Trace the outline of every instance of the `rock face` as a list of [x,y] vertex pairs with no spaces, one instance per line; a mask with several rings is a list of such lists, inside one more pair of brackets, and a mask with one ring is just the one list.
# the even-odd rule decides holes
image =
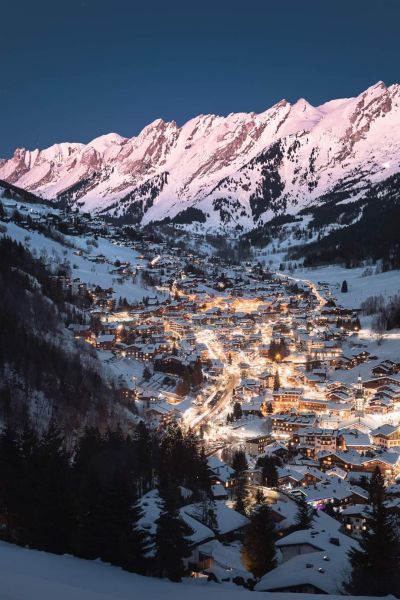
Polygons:
[[17,149],[11,159],[0,161],[0,178],[51,200],[66,202],[88,211],[110,214],[143,224],[184,213],[207,229],[248,230],[267,221],[277,214],[291,213],[328,198],[356,198],[372,185],[400,171],[400,85],[387,86],[380,81],[355,98],[334,100],[315,108],[302,98],[293,105],[283,100],[261,114],[249,113],[230,114],[226,117],[201,115],[178,127],[176,123],[159,119],[150,124],[136,137],[128,139],[112,133],[95,139],[86,145],[78,143],[60,143],[43,150]]

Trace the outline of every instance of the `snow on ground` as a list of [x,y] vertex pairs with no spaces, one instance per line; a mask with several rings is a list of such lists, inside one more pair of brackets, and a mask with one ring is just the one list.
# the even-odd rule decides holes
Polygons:
[[232,427],[226,427],[227,431],[231,433],[236,437],[246,440],[250,437],[256,437],[267,433],[266,428],[265,419],[257,417],[251,416],[242,418]]
[[110,371],[117,378],[121,378],[131,387],[135,387],[137,381],[141,381],[144,368],[144,363],[130,358],[126,358],[116,357],[112,352],[108,351],[97,350],[98,355],[103,364],[107,366]]
[[[151,600],[223,600],[251,598],[249,591],[231,584],[219,584],[208,582],[204,579],[186,580],[180,584],[153,578],[148,578],[127,572],[98,561],[88,561],[69,556],[59,556],[15,546],[0,541],[0,600],[140,600],[144,598]],[[293,593],[263,593],[261,597],[267,600],[306,600],[310,595]],[[313,600],[344,600],[342,595],[312,595]],[[351,600],[356,597],[346,596],[346,600]]]
[[[336,266],[320,267],[313,269],[296,270],[293,274],[293,278],[310,280],[314,283],[321,282],[325,282],[329,284],[334,295],[342,306],[349,308],[359,308],[361,303],[369,296],[378,295],[382,295],[387,299],[391,296],[400,293],[400,271],[391,271],[365,276],[361,276],[365,271],[365,267],[350,269],[334,265]],[[343,294],[340,290],[343,280],[346,280],[348,284],[348,292]]]
[[[78,237],[64,236],[67,241],[75,246],[71,248],[60,243],[35,231],[29,231],[11,222],[5,224],[6,235],[23,244],[32,251],[34,249],[39,256],[46,252],[48,259],[59,257],[62,261],[66,259],[72,266],[72,278],[79,278],[83,283],[98,285],[104,288],[112,287],[116,298],[125,297],[130,302],[140,300],[145,296],[164,296],[153,288],[144,288],[140,281],[133,283],[131,278],[119,284],[120,278],[109,272],[114,268],[112,264],[118,259],[122,261],[128,261],[134,266],[143,266],[137,252],[130,248],[114,244],[108,240],[99,237],[97,241],[99,247],[92,247],[91,253],[78,256],[74,253],[78,249],[87,250],[86,238],[82,236]],[[109,262],[103,263],[91,262],[90,257],[103,254]]]
[[103,563],[99,561],[88,561],[69,556],[59,556],[23,548],[0,542],[0,595],[2,600],[126,600],[146,598],[148,600],[160,600],[173,598],[179,600],[189,597],[193,600],[217,600],[221,598],[232,598],[247,596],[250,592],[232,585],[224,588],[218,584],[208,583],[204,580],[191,581],[180,584],[175,584],[165,580],[141,577]]

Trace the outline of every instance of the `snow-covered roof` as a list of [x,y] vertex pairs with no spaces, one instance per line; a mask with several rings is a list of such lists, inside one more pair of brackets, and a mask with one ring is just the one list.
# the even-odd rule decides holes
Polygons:
[[348,569],[349,565],[348,552],[351,547],[358,547],[358,543],[353,539],[343,534],[338,530],[342,524],[321,511],[315,517],[311,528],[294,532],[276,541],[276,547],[280,549],[286,546],[306,544],[315,548],[315,552],[309,552],[305,554],[297,555],[282,563],[264,576],[256,586],[256,591],[266,591],[284,589],[297,586],[309,584],[328,594],[341,593],[341,578]]

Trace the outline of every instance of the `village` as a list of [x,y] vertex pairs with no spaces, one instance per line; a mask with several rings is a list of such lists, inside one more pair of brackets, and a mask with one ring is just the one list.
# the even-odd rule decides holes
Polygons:
[[[236,265],[211,253],[196,252],[195,244],[186,249],[143,234],[134,239],[132,227],[112,225],[101,219],[58,210],[37,208],[6,198],[1,201],[5,226],[53,237],[58,244],[62,236],[70,243],[69,252],[79,266],[54,277],[54,284],[82,299],[82,316],[67,327],[77,342],[94,347],[133,422],[143,420],[150,429],[163,430],[174,422],[195,434],[207,457],[217,515],[215,530],[198,520],[189,489],[184,491],[188,500],[180,513],[193,531],[193,549],[189,564],[195,577],[211,575],[220,582],[248,577],[240,561],[240,539],[249,519],[237,510],[237,492],[244,487],[248,507],[263,497],[270,506],[276,525],[280,563],[258,582],[256,590],[338,593],[337,573],[348,567],[347,551],[369,526],[368,481],[378,467],[386,483],[386,504],[398,525],[400,516],[400,354],[389,359],[379,353],[386,347],[363,335],[360,307],[344,308],[328,283],[295,279],[294,275],[271,271],[255,258]],[[143,527],[150,531],[157,517],[157,495],[154,490],[142,497]],[[299,502],[313,509],[314,518],[310,527],[299,531],[295,526]],[[95,277],[98,265],[107,269],[108,285]],[[86,278],[78,261],[85,261]],[[114,247],[115,256],[102,249]],[[129,292],[136,285],[134,298]]]

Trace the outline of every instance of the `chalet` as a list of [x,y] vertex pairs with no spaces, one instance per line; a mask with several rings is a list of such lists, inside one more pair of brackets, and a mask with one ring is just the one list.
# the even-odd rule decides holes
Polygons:
[[303,388],[280,388],[273,392],[273,406],[277,411],[284,410],[289,410],[293,408],[297,408],[299,402],[302,397],[303,393]]
[[335,502],[340,506],[344,506],[357,503],[364,504],[368,502],[368,493],[361,487],[351,485],[337,477],[331,477],[331,479],[320,482],[311,486],[303,487],[298,492],[296,490],[292,492],[293,497],[296,493],[299,495],[303,495],[309,504],[316,508],[321,508],[330,503]]
[[357,539],[361,539],[368,526],[368,521],[370,517],[369,508],[368,504],[355,504],[344,507],[339,513],[342,522],[345,533]]
[[210,475],[211,482],[214,484],[222,484],[226,488],[230,488],[234,486],[235,480],[235,473],[233,469],[228,465],[214,456],[210,456],[208,459],[208,467]]
[[110,350],[113,348],[115,341],[115,336],[112,334],[100,334],[95,340],[95,344],[97,348],[104,350]]
[[378,453],[373,457],[364,459],[363,467],[365,471],[372,473],[378,468],[386,481],[394,481],[396,477],[400,474],[400,453],[396,452],[381,452],[383,453]]
[[251,438],[246,440],[245,448],[248,453],[254,456],[258,456],[259,454],[263,453],[267,445],[268,445],[272,442],[272,438],[270,434],[259,436],[255,438]]
[[338,586],[338,573],[347,572],[349,565],[348,552],[357,542],[339,531],[340,523],[319,511],[311,528],[296,531],[277,540],[276,545],[282,557],[282,562],[262,577],[255,587],[255,591],[282,592],[297,592],[305,594],[305,597],[312,597],[312,594],[337,594]]
[[321,451],[317,457],[321,468],[325,470],[337,467],[347,472],[350,471],[363,471],[363,460],[359,453],[355,451],[349,452],[343,452],[339,451],[333,452],[329,452]]
[[270,416],[271,422],[271,431],[275,438],[276,437],[287,439],[291,437],[292,433],[304,427],[311,426],[315,423],[316,419],[315,415],[309,416],[303,415],[274,414]]
[[345,430],[341,431],[339,437],[338,442],[338,446],[341,450],[346,451],[346,450],[351,451],[364,452],[372,450],[374,447],[375,442],[371,441],[370,435],[366,433],[360,432],[357,428],[352,430]]
[[389,360],[384,360],[374,367],[372,369],[372,374],[377,377],[382,377],[387,375],[391,375],[395,373],[400,373],[400,363]]
[[274,380],[274,375],[272,371],[264,371],[258,377],[259,380],[262,388],[273,388]]
[[314,456],[321,451],[335,451],[337,447],[338,431],[336,430],[324,429],[317,427],[307,427],[298,430],[297,432],[293,434],[291,441],[292,445],[297,447],[300,451],[303,447],[307,456]]
[[386,449],[398,446],[400,448],[400,425],[395,426],[388,424],[384,424],[371,432],[372,439],[374,444],[379,447]]
[[68,327],[69,330],[72,331],[73,335],[74,335],[75,339],[90,339],[91,335],[92,334],[90,325],[76,324],[71,323]]
[[299,402],[298,409],[299,411],[320,413],[321,412],[326,412],[328,408],[328,401],[321,399],[310,399],[302,398]]

